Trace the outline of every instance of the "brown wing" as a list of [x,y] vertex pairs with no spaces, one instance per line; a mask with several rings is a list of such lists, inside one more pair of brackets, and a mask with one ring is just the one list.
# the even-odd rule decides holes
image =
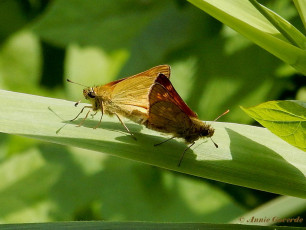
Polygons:
[[155,81],[157,77],[161,74],[165,75],[166,78],[170,78],[170,65],[159,65],[148,70],[130,77],[125,78],[114,82],[112,82],[104,86],[112,86],[111,95],[111,99],[114,103],[123,108],[125,105],[146,108],[148,107],[148,97],[149,91],[152,85]]
[[161,132],[170,133],[182,133],[192,125],[192,122],[188,115],[177,105],[175,100],[172,97],[168,90],[162,85],[156,82],[152,87],[150,92],[149,99],[150,104],[149,109],[149,116],[146,125],[147,127]]
[[[159,83],[161,85],[167,90],[167,94],[169,94],[169,97],[168,95],[167,100],[169,100],[176,104],[181,110],[189,116],[198,118],[197,114],[193,112],[183,100],[180,96],[176,91],[170,81],[167,77],[161,74],[156,78],[155,83]],[[150,100],[150,106],[151,104],[151,98]],[[154,100],[153,97],[152,100]],[[171,99],[168,99],[169,98]]]

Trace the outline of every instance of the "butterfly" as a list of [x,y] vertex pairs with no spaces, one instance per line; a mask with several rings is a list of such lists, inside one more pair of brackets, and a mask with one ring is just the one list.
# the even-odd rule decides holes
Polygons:
[[[151,87],[149,94],[149,104],[148,119],[143,123],[147,128],[164,133],[172,134],[173,137],[156,145],[162,144],[174,138],[183,138],[186,143],[190,144],[184,151],[179,160],[178,167],[180,165],[186,151],[194,145],[196,140],[203,137],[213,137],[215,129],[209,124],[200,120],[195,112],[192,111],[176,91],[167,76],[161,73],[155,80],[153,85]],[[224,114],[220,115],[217,119],[228,112],[227,110]],[[213,142],[217,148],[219,146],[214,142]]]
[[[116,115],[119,120],[126,130],[134,137],[128,128],[119,116],[123,116],[137,123],[142,124],[148,117],[148,111],[149,107],[148,98],[149,91],[156,78],[161,74],[167,78],[170,78],[171,69],[169,65],[159,65],[148,70],[129,77],[117,80],[101,86],[87,87],[83,90],[83,94],[86,100],[90,102],[92,106],[84,106],[79,113],[72,121],[74,121],[87,107],[89,110],[79,125],[80,127],[88,116],[91,111],[96,112],[101,111],[101,117],[99,122],[95,128],[97,128],[101,123],[103,114]],[[69,82],[76,83],[69,80]]]

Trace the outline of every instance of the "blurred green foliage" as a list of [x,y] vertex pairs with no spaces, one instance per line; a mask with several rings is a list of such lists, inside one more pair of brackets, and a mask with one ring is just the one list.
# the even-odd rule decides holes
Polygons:
[[[171,80],[179,93],[202,120],[212,120],[227,109],[232,111],[221,120],[240,123],[250,123],[251,119],[240,110],[239,105],[247,107],[272,99],[306,99],[305,79],[292,68],[185,1],[120,0],[116,1],[107,0],[103,1],[61,0],[48,1],[28,0],[1,0],[0,5],[0,87],[9,90],[52,97],[62,98],[76,101],[82,97],[81,88],[75,85],[70,85],[65,82],[66,77],[86,85],[98,85],[142,71],[159,64],[170,64],[172,68]],[[269,200],[275,195],[173,173],[148,166],[88,151],[48,144],[25,138],[0,134],[0,204],[0,223],[75,220],[128,220],[225,223]],[[297,21],[298,15],[290,1],[266,1],[268,6],[299,27],[303,26]]]

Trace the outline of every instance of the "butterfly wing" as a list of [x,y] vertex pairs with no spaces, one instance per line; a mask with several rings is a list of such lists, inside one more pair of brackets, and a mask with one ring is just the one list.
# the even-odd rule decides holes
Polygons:
[[149,115],[147,120],[146,121],[145,125],[149,128],[160,132],[177,134],[180,136],[179,134],[181,134],[185,133],[185,130],[189,128],[192,123],[191,122],[190,118],[184,113],[180,110],[180,108],[171,102],[167,101],[159,101],[152,105],[149,110]]
[[129,110],[131,106],[134,107],[138,107],[146,109],[148,108],[148,94],[151,86],[159,75],[162,74],[166,76],[166,78],[170,78],[170,65],[159,65],[148,70],[130,77],[122,79],[116,82],[110,83],[112,86],[111,98],[112,102],[124,109],[127,105]]
[[106,87],[114,87],[115,85],[119,85],[119,83],[128,79],[143,77],[147,77],[152,78],[153,76],[154,80],[160,73],[164,75],[168,78],[170,78],[171,71],[171,67],[168,65],[160,65],[158,66],[153,67],[150,69],[145,71],[131,76],[114,81],[103,86]]
[[151,89],[149,96],[149,116],[146,122],[146,127],[162,132],[169,133],[173,133],[179,135],[185,133],[186,130],[189,129],[192,123],[190,116],[197,117],[197,116],[185,103],[177,93],[169,80],[167,81],[165,76],[160,75],[156,80]]
[[[155,83],[155,84],[159,84],[163,86],[166,90],[168,95],[170,96],[165,97],[164,100],[169,100],[175,104],[186,114],[191,117],[193,117],[198,118],[197,114],[191,110],[176,91],[168,78],[162,74],[161,74],[156,78]],[[151,105],[151,99],[153,103],[154,102],[154,98],[150,99],[150,107]]]
[[165,75],[166,78],[170,78],[170,65],[159,65],[141,73],[132,76],[108,83],[108,84],[95,88],[95,91],[98,97],[101,97],[101,99],[104,103],[104,107],[105,111],[111,114],[113,113],[117,113],[129,118],[137,123],[141,123],[147,119],[148,113],[148,105],[149,107],[148,96],[149,92],[152,85],[155,81],[157,77],[161,74]]

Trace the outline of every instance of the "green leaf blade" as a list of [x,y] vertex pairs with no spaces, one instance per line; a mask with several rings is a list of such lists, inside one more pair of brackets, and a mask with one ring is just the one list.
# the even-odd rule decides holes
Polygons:
[[137,142],[127,134],[122,126],[115,117],[104,116],[101,126],[97,129],[92,129],[99,121],[98,115],[93,119],[87,119],[82,127],[76,127],[82,118],[73,123],[68,122],[81,110],[82,103],[79,108],[74,108],[74,102],[0,90],[0,102],[2,109],[0,113],[0,132],[25,136],[50,142],[92,150],[127,159],[133,160],[179,172],[196,176],[275,193],[306,198],[306,157],[305,153],[282,140],[264,128],[228,123],[214,122],[215,134],[213,138],[220,148],[216,148],[210,140],[199,140],[185,155],[181,167],[177,167],[178,159],[186,147],[182,140],[174,140],[157,147],[153,145],[168,138],[161,134],[125,120],[126,125],[137,138]]
[[297,103],[293,101],[270,101],[253,107],[247,108],[242,108],[246,113],[265,127],[278,136],[292,145],[306,152],[306,111],[305,107],[302,102]]

